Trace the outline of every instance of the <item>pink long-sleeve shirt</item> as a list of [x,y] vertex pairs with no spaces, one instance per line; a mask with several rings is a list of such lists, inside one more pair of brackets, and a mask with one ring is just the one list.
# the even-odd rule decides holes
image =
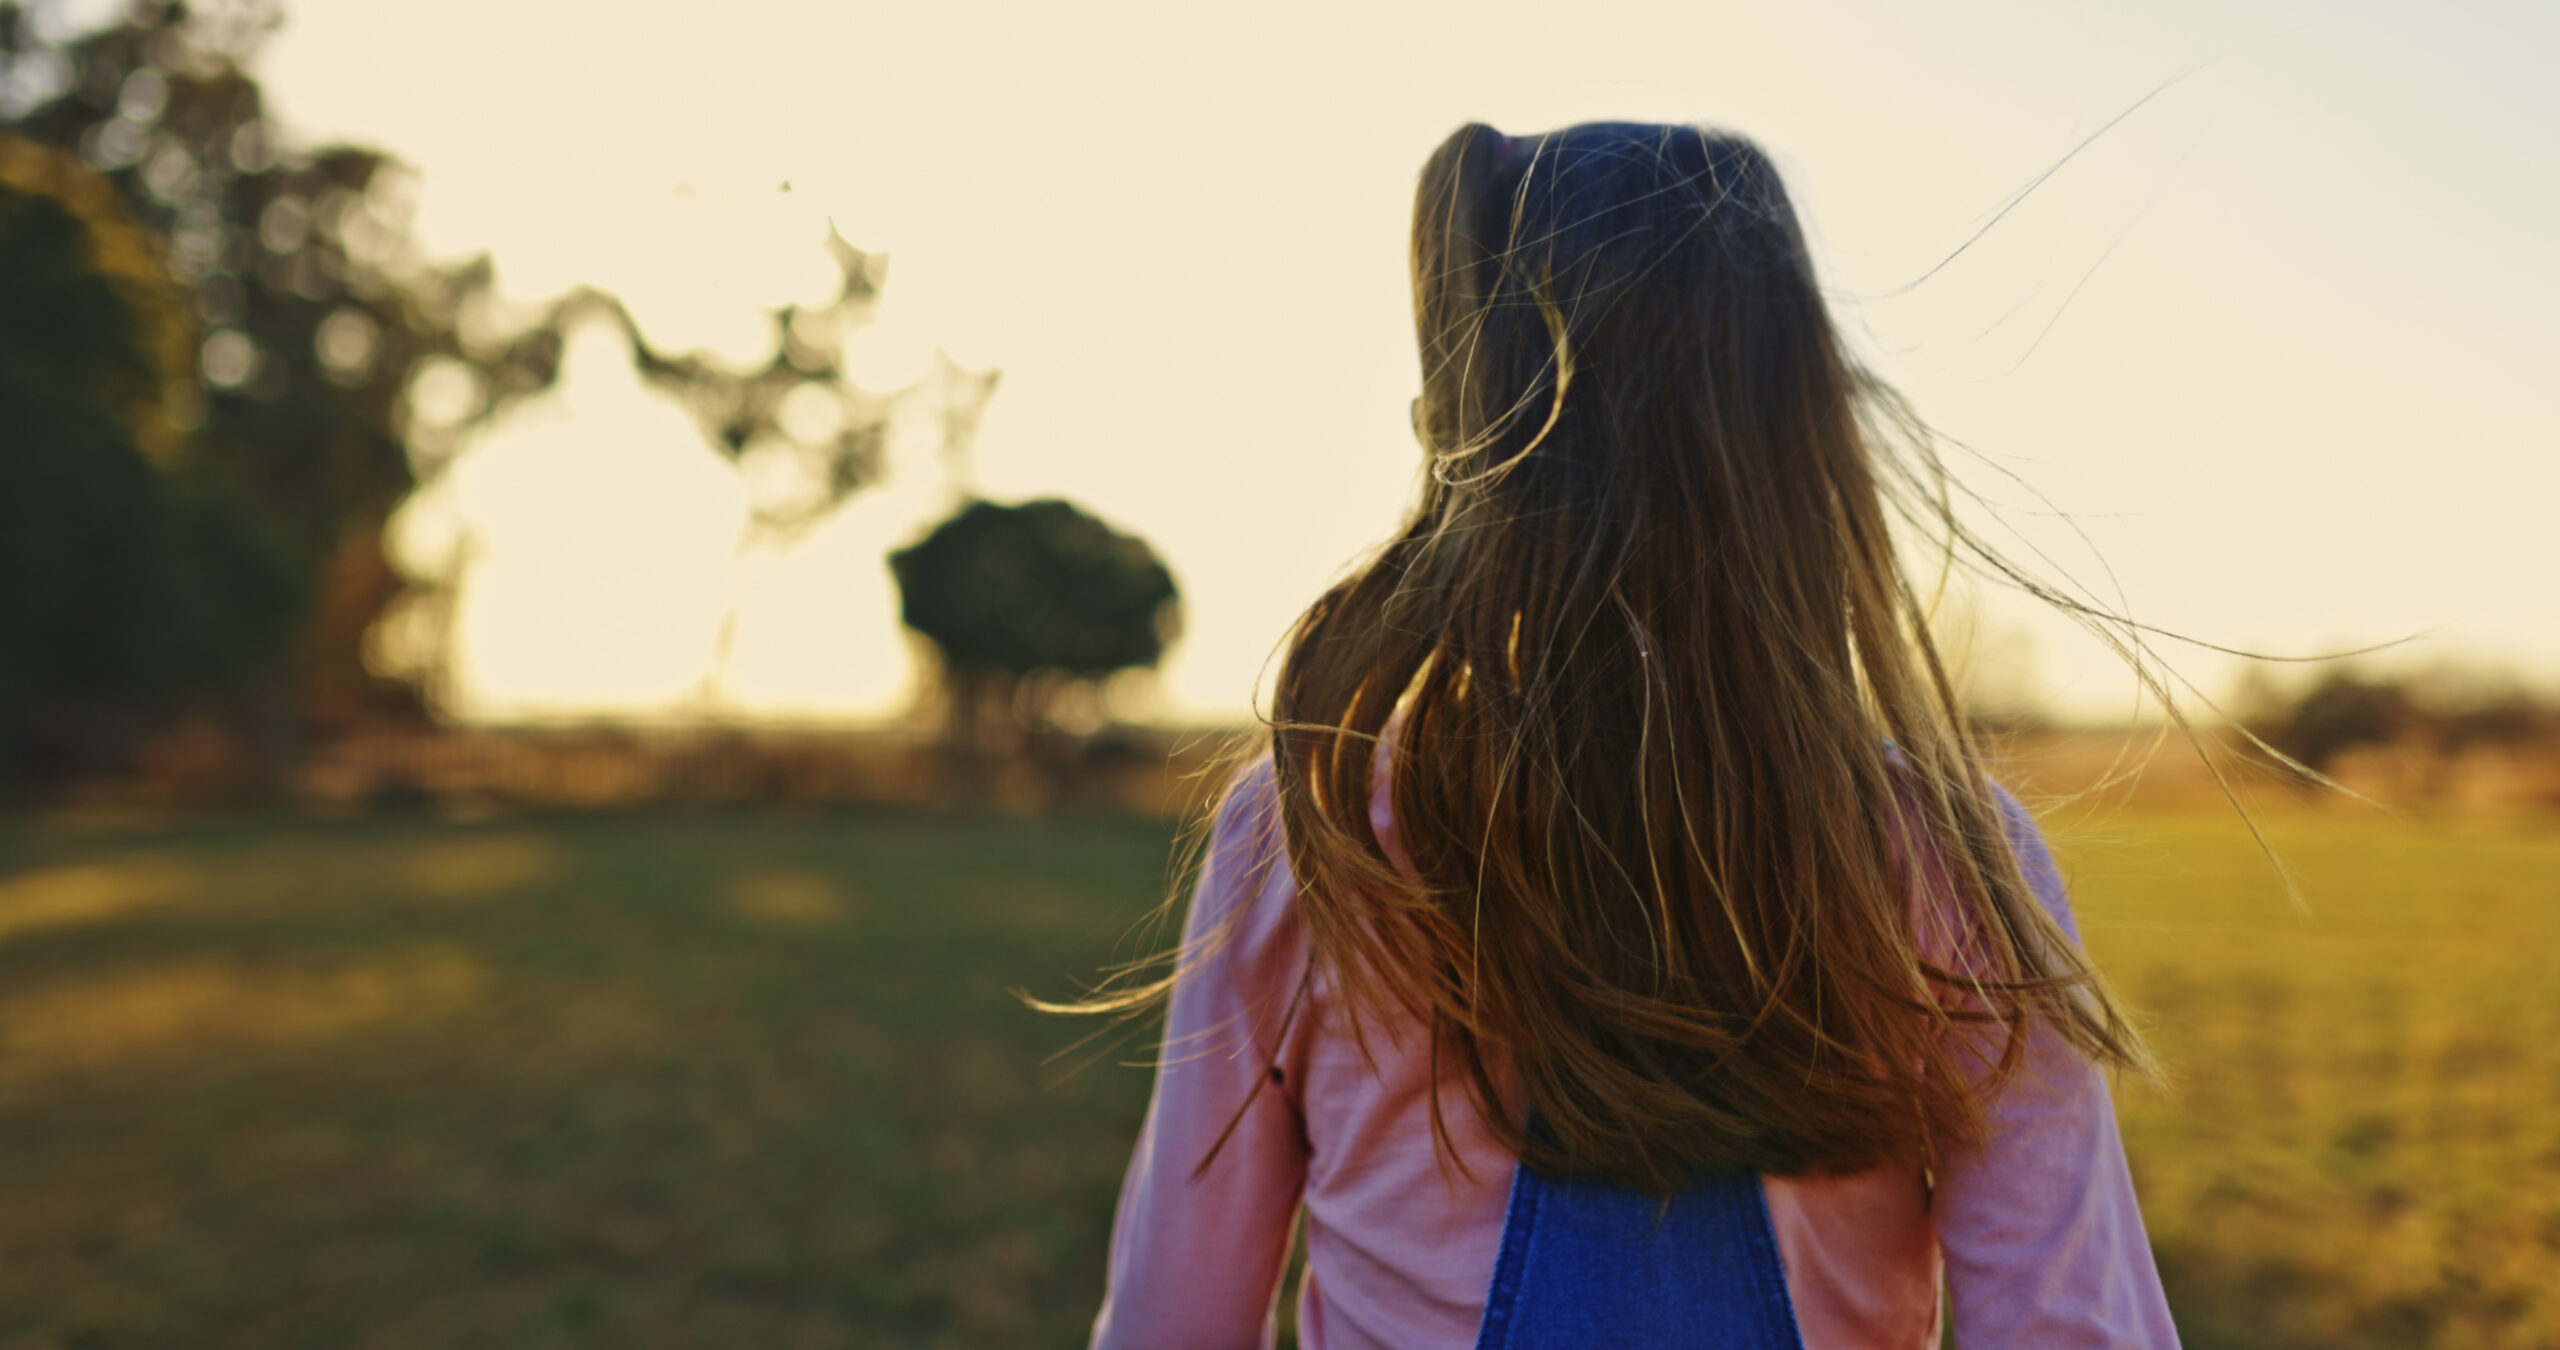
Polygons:
[[[1306,1261],[1297,1317],[1305,1350],[1465,1350],[1476,1342],[1517,1160],[1490,1133],[1454,1074],[1434,1084],[1427,1037],[1419,1026],[1366,1021],[1356,1039],[1321,978],[1309,978],[1309,947],[1280,831],[1269,762],[1244,774],[1221,807],[1186,923],[1186,943],[1209,953],[1175,986],[1154,1094],[1121,1194],[1110,1252],[1108,1294],[1093,1331],[1096,1350],[1213,1350],[1267,1345],[1294,1219],[1304,1212]],[[1888,1168],[1834,1178],[1766,1178],[1762,1183],[1805,1350],[1935,1350],[1944,1314],[1964,1350],[2087,1350],[2176,1346],[2101,1073],[2048,1030],[2030,1033],[2024,1066],[1993,1104],[1987,1143],[1939,1160],[1933,1188],[1916,1169]],[[2068,932],[2073,926],[2060,879],[2033,822],[2003,793],[2009,837],[2038,896]],[[1371,814],[1391,857],[1401,857],[1382,781]],[[1430,1115],[1435,1085],[1457,1167],[1435,1153]]]

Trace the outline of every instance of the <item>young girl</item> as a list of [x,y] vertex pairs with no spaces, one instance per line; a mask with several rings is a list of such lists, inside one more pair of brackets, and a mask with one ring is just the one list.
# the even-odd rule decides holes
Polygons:
[[1305,1224],[1298,1335],[1310,1350],[1573,1346],[1936,1347],[1945,1317],[1963,1350],[2174,1346],[2101,1071],[2146,1066],[2137,1036],[2081,954],[2054,864],[2025,813],[1984,775],[1887,532],[1888,513],[1952,531],[1925,437],[1842,351],[1787,198],[1767,158],[1746,140],[1688,127],[1598,123],[1520,139],[1470,125],[1435,151],[1421,175],[1411,257],[1424,384],[1415,415],[1428,475],[1402,532],[1300,619],[1279,676],[1270,755],[1240,776],[1216,816],[1175,975],[1104,1004],[1169,1003],[1162,1064],[1119,1207],[1096,1347],[1198,1350],[1265,1344],[1295,1224]]

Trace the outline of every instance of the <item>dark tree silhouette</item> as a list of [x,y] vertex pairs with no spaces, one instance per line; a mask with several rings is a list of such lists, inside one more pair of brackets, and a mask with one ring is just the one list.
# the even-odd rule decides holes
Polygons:
[[2283,711],[2265,739],[2309,769],[2326,772],[2341,752],[2361,745],[2387,745],[2407,732],[2420,717],[2407,690],[2398,682],[2365,678],[2351,670],[2334,670],[2325,675]]
[[[48,26],[18,3],[0,3],[0,52],[13,105],[1,130],[77,156],[114,188],[126,214],[157,240],[162,273],[183,295],[188,340],[167,407],[182,448],[173,454],[242,497],[294,575],[297,609],[256,671],[268,731],[327,729],[402,701],[364,667],[364,634],[400,586],[381,554],[381,524],[416,481],[404,435],[408,376],[422,358],[461,347],[453,316],[435,314],[394,277],[406,237],[374,193],[391,162],[381,152],[352,146],[289,154],[244,63],[276,20],[272,8],[221,6],[198,18],[179,6],[139,5],[119,21],[60,45],[42,40]],[[540,352],[501,351],[482,360],[500,388],[520,392],[547,379]]]
[[[628,341],[641,376],[688,407],[712,447],[735,461],[755,447],[778,447],[806,472],[808,490],[760,507],[756,528],[786,535],[808,527],[874,478],[896,398],[859,389],[843,375],[842,344],[875,302],[885,260],[828,237],[844,282],[826,306],[777,310],[771,357],[743,366],[653,347],[616,297],[587,288],[526,308],[502,304],[489,258],[438,266],[421,256],[390,182],[401,170],[385,151],[350,145],[296,151],[274,122],[248,66],[280,14],[267,0],[185,6],[137,0],[120,20],[66,40],[48,7],[0,0],[0,151],[59,180],[105,185],[113,210],[80,188],[94,256],[137,259],[116,282],[136,325],[128,337],[162,387],[152,413],[124,419],[131,442],[161,474],[186,477],[195,496],[230,498],[255,521],[256,553],[283,581],[268,588],[282,615],[214,610],[226,662],[155,662],[162,673],[229,698],[228,712],[278,755],[300,738],[418,709],[417,669],[386,679],[367,643],[388,608],[418,584],[397,575],[384,557],[383,528],[396,507],[479,427],[557,380],[565,332],[581,322],[610,324]],[[995,379],[946,366],[931,382],[953,441],[964,443]],[[844,414],[816,443],[795,439],[785,404],[830,399]],[[85,456],[132,465],[132,454],[106,451],[44,421],[44,463]],[[100,662],[142,662],[147,633],[91,645]],[[0,311],[24,347],[46,342],[29,309]],[[140,623],[149,606],[98,608],[96,623]],[[156,539],[174,525],[145,511],[127,527]],[[138,231],[143,244],[118,252],[95,243],[118,230]],[[115,548],[138,558],[168,547],[136,536]],[[25,511],[60,489],[29,478]],[[121,674],[93,686],[102,695],[137,683]],[[23,704],[0,717],[24,722],[46,714]],[[38,422],[11,437],[32,446]],[[68,201],[62,189],[20,191]]]
[[2421,754],[2453,755],[2475,747],[2523,748],[2560,742],[2560,709],[2512,677],[2490,670],[2447,665],[2399,676],[2369,673],[2352,666],[2331,669],[2290,700],[2273,700],[2251,720],[2254,729],[2272,745],[2311,769],[2327,772],[2343,752],[2359,747],[2403,745]]
[[1175,580],[1151,547],[1064,501],[1047,499],[1009,505],[972,500],[916,543],[891,554],[890,566],[900,591],[902,622],[931,642],[939,658],[953,741],[961,749],[985,749],[989,732],[1005,726],[1037,732],[1048,724],[1054,701],[1065,689],[1102,680],[1120,671],[1156,666],[1180,628],[1180,602]]
[[235,494],[193,453],[180,427],[192,417],[192,327],[184,296],[164,276],[154,238],[127,219],[114,188],[67,153],[0,136],[0,338],[0,709],[0,762],[64,745],[121,707],[165,700],[239,674],[272,647],[296,605],[295,577]]

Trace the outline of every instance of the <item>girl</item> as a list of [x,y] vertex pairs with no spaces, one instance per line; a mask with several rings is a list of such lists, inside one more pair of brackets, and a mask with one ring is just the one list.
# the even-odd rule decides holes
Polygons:
[[1788,200],[1767,158],[1746,140],[1688,127],[1598,123],[1521,139],[1471,125],[1446,140],[1422,171],[1411,255],[1424,387],[1414,410],[1428,475],[1402,532],[1301,617],[1280,672],[1269,756],[1241,775],[1216,815],[1175,974],[1086,1007],[1168,1006],[1164,1057],[1118,1210],[1096,1347],[1198,1350],[1268,1343],[1274,1294],[1301,1214],[1306,1248],[1297,1333],[1310,1350],[1568,1346],[1936,1347],[1945,1316],[1964,1349],[2174,1346],[2101,1072],[2147,1066],[2136,1034],[2081,953],[2054,866],[2028,817],[1984,775],[1887,532],[1888,512],[1962,534],[1917,424],[1843,353]]

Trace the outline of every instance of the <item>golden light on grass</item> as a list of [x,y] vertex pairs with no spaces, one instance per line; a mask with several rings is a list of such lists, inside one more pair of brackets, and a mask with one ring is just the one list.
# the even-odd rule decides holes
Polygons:
[[22,933],[109,920],[139,909],[167,904],[186,894],[194,883],[189,873],[176,865],[155,859],[132,859],[85,863],[45,868],[0,880],[0,941]]
[[2548,828],[2278,816],[2268,822],[2307,892],[2309,920],[2291,915],[2266,864],[2225,817],[2134,817],[2107,828],[2108,844],[2064,828],[2055,834],[2066,858],[2077,858],[2079,905],[2091,950],[2141,1012],[2173,1078],[2170,1092],[2121,1087],[2117,1098],[2148,1222],[2182,1313],[2210,1309],[2219,1325],[2283,1327],[2284,1344],[2560,1345],[2560,1168],[2560,840]]
[[802,869],[763,868],[731,875],[723,885],[722,900],[727,911],[763,926],[786,929],[832,928],[849,920],[857,909],[854,896],[842,882],[822,874]]
[[454,901],[482,900],[526,889],[557,879],[568,863],[558,846],[528,834],[442,840],[422,847],[409,857],[399,879],[423,898]]
[[987,887],[977,898],[977,903],[999,921],[1028,929],[1053,931],[1091,924],[1090,912],[1073,892],[1062,886],[1042,882],[1016,880],[999,887]]
[[320,970],[261,969],[219,958],[197,958],[53,983],[0,1001],[0,1045],[7,1048],[0,1074],[23,1078],[58,1070],[116,1068],[176,1055],[327,1040],[397,1020],[436,1017],[474,1001],[488,982],[483,964],[457,949],[424,946]]

